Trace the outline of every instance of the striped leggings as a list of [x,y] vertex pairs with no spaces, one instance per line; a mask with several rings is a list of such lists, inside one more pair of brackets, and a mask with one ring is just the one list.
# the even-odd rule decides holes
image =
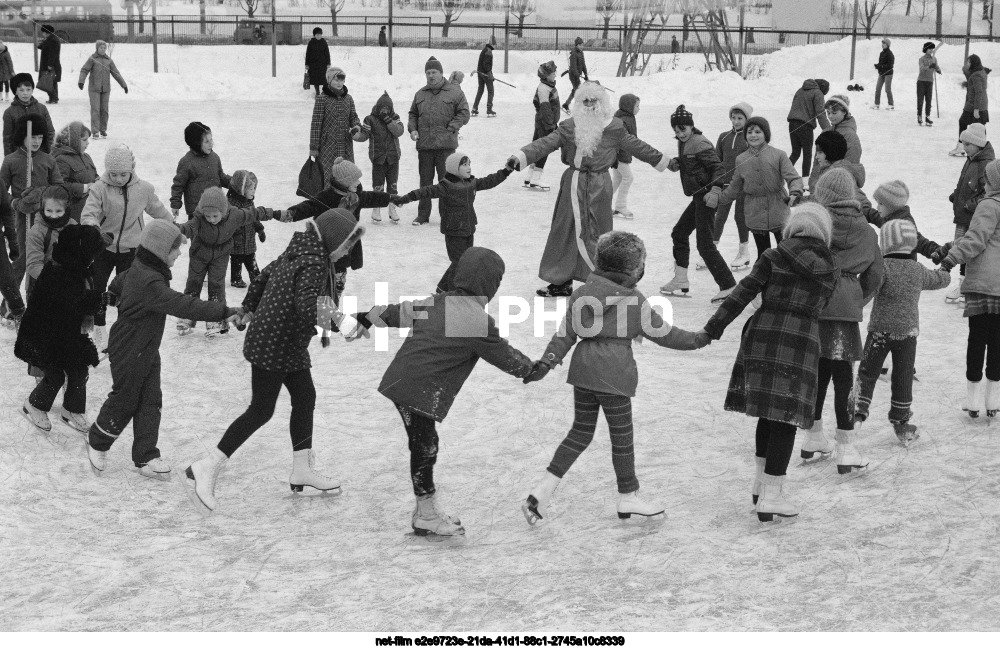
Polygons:
[[600,409],[603,408],[609,427],[612,446],[612,462],[617,479],[618,491],[624,494],[636,491],[639,487],[635,472],[631,399],[625,396],[593,392],[574,386],[575,413],[572,428],[559,446],[547,470],[561,479],[593,439]]

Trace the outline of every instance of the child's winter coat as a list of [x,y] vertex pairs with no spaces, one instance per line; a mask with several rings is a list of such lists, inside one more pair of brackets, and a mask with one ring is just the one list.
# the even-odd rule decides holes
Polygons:
[[[623,94],[619,101],[619,109],[615,112],[614,117],[619,118],[625,126],[626,132],[633,136],[637,136],[637,126],[634,112],[635,104],[639,99],[636,95],[630,94]],[[624,150],[619,150],[617,162],[622,163],[630,164],[633,158],[632,154]]]
[[0,184],[9,189],[15,210],[23,214],[32,214],[40,208],[39,202],[42,190],[47,186],[63,183],[63,177],[54,159],[48,154],[40,150],[32,154],[32,187],[33,191],[29,197],[21,197],[27,186],[27,151],[22,145],[15,151],[5,157],[0,167]]
[[26,104],[17,98],[14,92],[16,88],[11,88],[13,98],[11,104],[3,113],[3,136],[4,156],[9,155],[24,144],[23,138],[19,143],[14,136],[15,126],[18,119],[23,116],[29,114],[39,115],[44,119],[47,137],[44,141],[41,150],[47,153],[51,151],[51,146],[55,139],[55,132],[51,118],[46,106],[31,96]]
[[966,263],[966,276],[961,288],[963,293],[974,293],[1000,297],[1000,191],[990,191],[978,205],[965,235],[952,246],[946,258],[955,266]]
[[554,82],[541,79],[532,101],[536,112],[534,124],[533,141],[544,137],[557,130],[560,113],[560,98]]
[[749,146],[746,140],[745,129],[736,130],[731,128],[719,135],[716,146],[717,153],[721,161],[725,173],[721,179],[724,185],[730,184],[733,179],[733,173],[737,164],[737,157],[749,149]]
[[181,233],[191,241],[189,255],[192,262],[196,260],[208,264],[219,258],[228,258],[233,249],[235,235],[244,226],[272,219],[274,215],[271,209],[263,207],[241,208],[231,207],[218,224],[210,224],[197,209],[192,218],[184,224],[178,224]]
[[494,320],[483,308],[497,292],[504,272],[504,263],[498,254],[486,248],[470,247],[457,264],[454,280],[454,290],[421,301],[374,307],[358,320],[365,326],[412,327],[411,332],[386,370],[378,391],[393,402],[440,422],[446,417],[455,398],[481,358],[506,373],[522,379],[532,370],[532,362],[500,336]]
[[440,232],[448,236],[467,237],[475,233],[478,221],[474,205],[477,191],[492,189],[508,178],[511,173],[510,169],[505,167],[484,178],[471,177],[464,179],[448,172],[440,183],[421,187],[402,196],[400,201],[406,203],[426,198],[437,199],[441,221]]
[[834,226],[830,247],[836,265],[840,268],[841,276],[835,290],[821,316],[821,320],[859,322],[863,321],[863,306],[872,299],[883,279],[884,269],[877,235],[861,213],[859,204],[855,199],[824,204],[830,214]]
[[713,187],[722,187],[722,180],[724,173],[721,161],[714,147],[701,131],[695,128],[691,137],[685,142],[678,141],[678,155],[675,159],[679,167],[684,195],[702,199]]
[[802,196],[804,183],[786,153],[766,143],[759,150],[749,149],[738,156],[732,180],[719,199],[720,203],[735,201],[742,193],[746,195],[744,211],[746,227],[755,232],[773,231],[783,227],[788,218],[790,210],[787,203],[790,195]]
[[[636,279],[626,274],[599,270],[594,271],[583,285],[573,291],[563,323],[546,348],[543,358],[551,361],[551,366],[560,363],[572,347],[576,344],[566,381],[571,385],[591,391],[633,397],[638,383],[638,373],[632,350],[632,339],[643,338],[663,347],[681,350],[697,350],[694,334],[664,322],[642,293],[635,288]],[[588,331],[594,327],[599,316],[601,328],[595,333],[579,334],[574,325],[574,318]],[[598,315],[590,303],[594,301],[601,303],[602,311]],[[573,307],[581,298],[585,301],[582,308]]]
[[394,112],[393,102],[385,91],[373,107],[370,115],[366,116],[362,123],[362,130],[359,136],[359,141],[369,140],[369,159],[374,164],[392,165],[399,162],[401,153],[399,139],[403,135],[405,128],[398,114]]
[[37,368],[70,370],[86,366],[97,366],[99,362],[97,350],[89,336],[83,332],[84,321],[98,312],[102,305],[102,293],[94,289],[91,273],[91,263],[103,248],[103,242],[95,228],[72,225],[66,228],[61,245],[55,251],[52,261],[46,264],[38,277],[19,329],[14,351],[18,358]]
[[986,194],[986,182],[985,169],[987,164],[995,159],[995,153],[991,143],[987,142],[986,146],[974,156],[967,158],[963,166],[957,186],[949,197],[953,205],[954,225],[968,227],[978,204]]
[[919,335],[919,303],[920,293],[925,290],[934,290],[948,287],[951,281],[951,276],[947,271],[928,269],[907,254],[890,254],[883,257],[885,271],[884,280],[875,296],[869,319],[868,332],[882,332],[901,337],[914,336]]
[[90,155],[81,150],[82,123],[74,122],[64,128],[58,135],[52,150],[52,155],[62,176],[64,186],[69,192],[72,200],[67,209],[71,220],[79,223],[83,209],[86,203],[87,195],[83,188],[84,184],[92,184],[98,180],[99,176],[94,163]]
[[[255,255],[257,248],[256,233],[263,231],[263,227],[257,220],[252,223],[246,223],[234,234],[231,255]],[[255,208],[253,199],[246,198],[245,193],[249,177],[242,170],[238,170],[231,176],[230,188],[226,196],[227,200],[231,206],[238,208]]]
[[107,172],[96,182],[92,186],[84,208],[81,214],[81,224],[97,226],[110,242],[106,248],[115,253],[125,252],[138,248],[143,228],[143,212],[156,219],[163,219],[173,222],[173,217],[156,195],[152,184],[139,178],[133,170],[129,179],[124,186],[116,186],[110,182],[110,176]]
[[54,248],[59,239],[63,226],[56,228],[51,227],[44,218],[37,218],[26,235],[26,255],[25,259],[27,276],[36,280],[42,271],[44,266],[51,260]]
[[170,208],[178,211],[183,205],[189,217],[193,214],[204,190],[210,187],[216,187],[229,188],[230,177],[223,172],[220,156],[214,151],[207,155],[202,152],[199,145],[199,149],[190,148],[188,152],[180,159],[171,188]]
[[81,87],[89,74],[88,92],[107,92],[111,90],[110,81],[112,77],[127,93],[127,84],[119,72],[113,60],[106,53],[101,55],[99,47],[107,45],[105,41],[98,40],[94,43],[96,51],[88,58],[81,68],[78,82]]
[[791,237],[764,251],[748,275],[737,286],[706,325],[705,330],[712,339],[718,340],[725,329],[757,295],[761,295],[761,305],[744,326],[740,346],[732,372],[724,408],[751,416],[787,423],[803,428],[812,427],[818,384],[818,368],[821,351],[819,335],[819,317],[837,287],[844,282],[833,256],[822,240],[811,237]]

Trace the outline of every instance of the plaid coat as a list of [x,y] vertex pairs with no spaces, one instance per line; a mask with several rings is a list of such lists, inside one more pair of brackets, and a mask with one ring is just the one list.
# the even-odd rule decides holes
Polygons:
[[361,122],[356,112],[354,101],[345,86],[341,91],[335,91],[324,85],[323,93],[316,97],[310,127],[310,150],[319,151],[319,157],[325,175],[329,175],[329,170],[339,156],[354,163],[353,140],[349,130],[356,126],[360,126]]
[[745,308],[756,295],[762,294],[762,305],[750,318],[744,327],[725,402],[725,409],[807,428],[813,424],[818,381],[818,366],[820,355],[819,316],[833,292],[841,274],[830,251],[820,240],[806,237],[792,237],[781,242],[777,248],[767,250],[758,260],[749,275],[742,280],[709,321],[704,330],[714,339],[719,339],[725,329]]

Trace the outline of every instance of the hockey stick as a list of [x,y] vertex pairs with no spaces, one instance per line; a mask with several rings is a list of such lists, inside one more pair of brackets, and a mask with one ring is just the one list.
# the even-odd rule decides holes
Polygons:
[[[938,73],[937,71],[932,71],[932,75],[933,87],[935,97],[936,109],[936,113],[937,119],[940,119],[940,113],[939,100],[936,82],[936,78]],[[937,63],[936,54],[944,44],[942,39],[937,48],[935,48],[935,64]]]
[[[26,158],[27,162],[26,173],[26,181],[25,190],[30,189],[32,181],[32,123],[29,118],[26,125],[27,129],[26,146]],[[32,225],[32,218],[31,214],[26,212],[24,217],[26,226],[25,232],[29,231]],[[26,255],[26,251],[22,251],[21,255]]]
[[[518,88],[514,85],[509,83],[499,79],[500,78],[492,77],[493,80],[513,88]],[[481,76],[489,78],[486,74],[481,72],[477,71],[475,73]]]

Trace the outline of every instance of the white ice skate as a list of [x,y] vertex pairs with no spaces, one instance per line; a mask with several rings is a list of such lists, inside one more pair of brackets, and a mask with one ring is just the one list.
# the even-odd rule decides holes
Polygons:
[[524,515],[529,525],[535,525],[537,521],[545,518],[548,513],[548,505],[555,490],[561,479],[550,472],[546,471],[544,476],[536,487],[530,493],[521,508]]
[[316,453],[311,449],[293,450],[293,468],[289,480],[290,487],[293,492],[301,493],[304,487],[308,486],[321,491],[335,491],[336,495],[340,493],[341,485],[339,480],[329,478],[315,471]]
[[399,221],[399,217],[397,211],[397,206],[390,203],[387,209],[389,218],[394,225],[398,225]]
[[411,524],[415,535],[422,537],[451,537],[464,536],[465,531],[460,522],[457,518],[453,518],[439,511],[436,502],[435,495],[417,496],[415,508],[412,515]]
[[981,387],[982,382],[977,382],[967,381],[967,388],[966,397],[962,405],[962,410],[966,412],[971,418],[978,418],[980,414],[984,409],[984,396]]
[[690,286],[688,279],[688,269],[681,267],[675,267],[674,276],[669,282],[661,286],[660,291],[661,294],[679,297],[690,297],[688,294]]
[[227,323],[223,321],[224,322],[205,322],[206,329],[205,336],[210,339],[214,338],[220,335],[228,333],[229,329]]
[[93,470],[99,477],[106,468],[106,458],[107,452],[103,451],[99,451],[95,449],[88,443],[87,448],[88,459]]
[[948,152],[948,156],[961,157],[966,157],[967,155],[961,142],[959,142],[954,149]]
[[959,283],[956,285],[946,293],[945,298],[946,303],[955,304],[962,302],[965,302],[965,298],[962,292],[964,281],[964,277],[961,277]]
[[855,430],[845,430],[837,429],[835,434],[836,446],[836,463],[839,474],[847,474],[851,472],[866,469],[869,464],[869,459],[860,452],[854,444],[861,422],[855,422]]
[[996,417],[1000,409],[1000,381],[995,381],[987,380],[985,395],[985,408],[987,417],[991,418]]
[[783,487],[786,476],[774,476],[764,473],[761,478],[761,491],[756,510],[759,521],[764,522],[772,522],[775,516],[783,518],[797,517],[799,513],[797,506],[793,503],[787,500],[783,494]]
[[734,271],[738,271],[749,270],[751,263],[748,248],[748,242],[741,242],[739,245],[738,255],[730,264],[730,268]]
[[184,336],[189,335],[193,330],[195,323],[194,321],[185,319],[178,319],[176,323],[176,328],[179,336]]
[[85,414],[79,413],[73,413],[65,409],[65,407],[61,407],[60,414],[60,419],[63,424],[85,435],[89,434],[90,425]]
[[664,508],[660,505],[647,502],[636,491],[624,494],[619,493],[618,497],[617,510],[619,519],[628,519],[633,515],[638,515],[648,517],[660,515],[664,514]]
[[156,458],[143,465],[138,468],[138,473],[145,477],[163,481],[171,481],[172,474],[170,466],[161,458]]
[[766,462],[765,458],[755,456],[755,461],[756,469],[754,481],[752,487],[752,500],[755,507],[758,502],[762,484],[762,479]]
[[374,223],[381,223],[382,220],[381,215],[381,208],[376,207],[372,209],[371,218]]
[[824,432],[822,419],[815,420],[812,428],[806,430],[807,435],[801,446],[800,453],[801,458],[807,461],[817,461],[832,454],[835,449],[834,444],[827,439]]
[[216,510],[217,504],[214,492],[218,476],[228,459],[217,447],[210,450],[208,454],[200,458],[185,469],[185,485],[188,489],[194,503],[200,507],[210,512]]
[[623,218],[628,220],[632,220],[634,218],[634,214],[630,211],[626,209],[616,209],[613,214],[613,217],[619,218]]
[[38,429],[44,432],[48,432],[52,429],[47,412],[43,411],[32,406],[27,398],[22,405],[22,414],[30,423]]
[[709,301],[714,304],[718,304],[724,302],[734,290],[736,286],[721,290]]
[[106,326],[95,326],[90,335],[98,352],[100,361],[107,357],[107,346],[106,342],[107,338],[107,330]]

